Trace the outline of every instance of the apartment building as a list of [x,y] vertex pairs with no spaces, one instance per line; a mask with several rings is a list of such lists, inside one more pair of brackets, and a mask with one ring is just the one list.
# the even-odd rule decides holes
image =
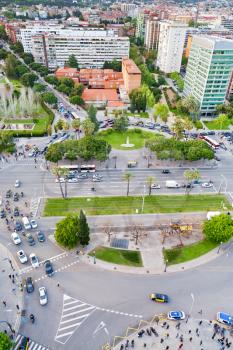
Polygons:
[[149,50],[155,49],[156,50],[158,49],[159,37],[159,23],[158,18],[150,18],[146,21],[145,28],[145,34],[144,41],[145,47]]
[[141,72],[132,59],[123,58],[122,61],[122,71],[125,89],[128,94],[134,89],[139,88],[141,84]]
[[33,53],[36,62],[44,64],[50,69],[55,69],[58,67],[63,67],[71,54],[75,55],[81,68],[101,68],[105,61],[120,60],[124,57],[129,57],[129,47],[130,45],[128,37],[120,37],[114,34],[113,30],[105,30],[90,28],[82,28],[64,29],[60,27],[49,28],[49,30],[46,28],[39,27],[38,32],[34,29],[30,35],[30,30],[28,29],[21,31],[21,39],[25,51]]
[[217,105],[224,103],[226,96],[230,80],[233,67],[233,40],[231,40],[214,36],[199,36],[195,35],[193,37],[186,74],[184,88],[184,96],[194,96],[200,105],[200,114],[203,116],[212,116]]
[[161,21],[159,24],[159,34],[158,53],[156,65],[160,68],[160,70],[166,73],[179,72],[180,70],[181,63],[184,45],[185,38],[185,34],[187,29],[187,25],[183,23],[174,22],[168,21]]

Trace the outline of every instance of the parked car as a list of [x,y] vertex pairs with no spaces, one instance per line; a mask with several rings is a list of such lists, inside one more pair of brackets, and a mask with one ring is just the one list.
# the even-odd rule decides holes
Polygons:
[[13,232],[11,235],[12,240],[15,245],[17,245],[21,243],[21,241],[20,236],[16,233],[18,232]]
[[213,184],[210,182],[205,182],[204,184],[203,182],[201,186],[204,188],[209,188],[213,187]]
[[19,211],[18,207],[15,207],[14,210],[13,215],[16,217],[20,216],[19,215]]
[[0,212],[0,218],[5,218],[6,216],[5,210],[3,209],[1,209]]
[[30,221],[31,227],[34,229],[38,227],[38,226],[37,222],[33,219],[31,220]]
[[68,183],[78,183],[78,179],[76,178],[70,178],[72,179],[68,179]]
[[39,260],[37,256],[33,253],[31,253],[29,257],[31,262],[32,266],[35,268],[39,267]]
[[163,169],[162,172],[164,174],[170,174],[171,173],[169,169]]
[[27,277],[26,280],[26,285],[25,285],[27,293],[32,293],[34,291],[34,287],[32,278],[31,277]]
[[44,263],[45,268],[45,272],[50,278],[54,273],[54,272],[52,264],[50,261],[51,260],[46,260]]
[[23,250],[21,250],[17,252],[17,255],[19,259],[22,264],[26,263],[28,260],[26,255]]
[[151,189],[159,189],[162,187],[158,184],[152,184],[151,187]]
[[21,231],[23,227],[22,226],[21,222],[20,221],[16,221],[15,224],[14,230],[17,232]]
[[11,190],[7,190],[6,194],[6,198],[10,198],[12,195],[12,191]]
[[42,306],[46,305],[48,301],[46,288],[44,287],[40,287],[39,290],[39,295],[40,305],[42,305]]
[[44,242],[45,240],[45,236],[43,232],[42,231],[38,231],[37,233],[37,237],[39,242]]
[[86,173],[80,173],[82,174],[78,174],[77,177],[79,179],[84,179],[88,178],[88,174]]
[[56,183],[60,183],[58,182],[63,183],[67,180],[65,178],[61,177],[60,178],[55,180]]
[[34,246],[35,245],[35,241],[33,236],[31,234],[27,234],[26,238],[27,236],[27,241],[29,245],[30,246]]
[[18,201],[19,199],[19,194],[18,193],[14,193],[13,199],[14,201]]
[[154,301],[158,302],[167,303],[168,301],[168,296],[165,294],[157,293],[153,293],[149,295],[149,298]]

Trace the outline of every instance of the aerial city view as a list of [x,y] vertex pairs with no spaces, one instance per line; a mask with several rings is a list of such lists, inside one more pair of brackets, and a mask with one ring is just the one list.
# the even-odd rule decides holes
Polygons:
[[233,350],[233,51],[233,0],[121,0],[0,0],[0,350]]

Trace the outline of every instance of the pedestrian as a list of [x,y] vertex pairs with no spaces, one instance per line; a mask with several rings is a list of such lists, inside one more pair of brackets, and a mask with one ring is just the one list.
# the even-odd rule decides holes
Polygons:
[[198,313],[201,315],[202,315],[202,308]]
[[161,338],[160,341],[161,345],[164,341],[163,338]]
[[182,342],[179,346],[179,350],[180,349],[183,347],[183,343]]
[[17,310],[21,309],[20,308],[18,304],[16,306]]
[[191,330],[190,329],[188,333],[191,334]]
[[146,342],[145,344],[144,342],[144,349],[147,345]]
[[199,321],[199,325],[203,324],[202,323],[202,321],[203,320]]
[[16,289],[16,288],[12,288],[12,291],[15,295]]
[[192,337],[191,338],[190,336],[189,341],[192,342]]
[[167,325],[166,329],[169,329],[169,325]]
[[200,342],[200,345],[202,345],[202,339]]
[[2,301],[3,304],[6,308],[6,301]]
[[167,346],[165,350],[169,350],[169,346]]
[[179,333],[177,333],[176,338],[178,338],[179,337]]
[[134,338],[131,342],[131,347],[134,348],[134,343],[135,345],[134,340]]
[[166,333],[166,338],[169,338],[169,333]]
[[5,331],[4,329],[4,333],[7,334],[8,334],[6,329]]
[[10,273],[8,277],[11,279],[12,275]]
[[198,328],[196,328],[196,334],[198,334]]
[[57,283],[57,287],[61,286],[59,285],[61,284]]

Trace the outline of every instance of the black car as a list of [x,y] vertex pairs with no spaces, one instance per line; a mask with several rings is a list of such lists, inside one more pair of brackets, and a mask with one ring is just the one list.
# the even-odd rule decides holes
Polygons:
[[26,282],[26,289],[28,293],[32,293],[34,291],[34,287],[33,282],[31,277],[27,277]]
[[52,265],[50,261],[51,260],[47,260],[44,262],[45,270],[46,274],[50,277],[54,274],[53,266]]
[[6,216],[5,210],[3,209],[1,209],[0,214],[0,218],[5,218]]
[[27,241],[30,246],[34,246],[35,245],[35,241],[32,235],[30,234],[28,234],[27,237]]
[[19,210],[16,206],[14,209],[13,215],[16,217],[20,216],[19,215]]
[[168,169],[163,169],[162,172],[164,174],[169,174],[170,172],[170,170]]
[[181,187],[186,188],[190,189],[194,187],[192,183],[187,183],[189,184],[182,184],[184,185]]
[[16,220],[15,227],[16,228],[14,228],[16,232],[21,231],[22,230],[22,226],[21,222],[17,221]]
[[45,236],[43,232],[42,231],[38,231],[37,236],[39,242],[44,242],[45,240]]

